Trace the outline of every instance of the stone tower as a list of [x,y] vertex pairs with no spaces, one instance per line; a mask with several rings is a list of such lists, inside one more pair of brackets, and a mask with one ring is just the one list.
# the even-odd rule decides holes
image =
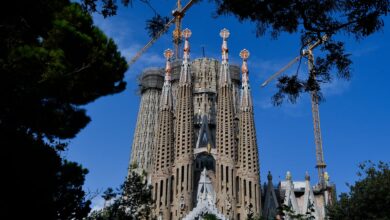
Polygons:
[[176,215],[181,216],[189,212],[192,208],[193,178],[193,161],[194,139],[194,127],[193,118],[194,114],[193,103],[193,89],[192,76],[190,70],[189,55],[190,49],[188,40],[191,35],[191,31],[188,29],[183,30],[183,36],[185,39],[183,60],[179,80],[179,84],[177,89],[175,135],[175,159],[173,167],[174,171],[173,178],[175,181],[174,187],[172,188],[174,199],[173,209]]
[[166,220],[169,218],[172,198],[170,192],[172,181],[171,177],[172,175],[172,169],[174,153],[173,108],[173,101],[171,87],[171,69],[170,58],[174,55],[172,51],[168,49],[164,53],[165,58],[167,59],[166,63],[164,84],[162,89],[160,103],[158,113],[158,119],[155,142],[155,145],[153,157],[153,165],[151,182],[155,190],[154,191],[155,209],[158,210],[159,215],[164,216]]
[[213,213],[221,219],[245,219],[249,210],[260,215],[261,199],[258,154],[255,132],[252,103],[248,78],[248,70],[246,61],[250,54],[245,49],[241,54],[243,60],[241,81],[239,66],[229,65],[227,40],[229,36],[229,30],[223,29],[220,34],[222,41],[222,61],[208,58],[201,58],[190,61],[189,56],[190,49],[189,42],[191,32],[187,29],[182,32],[185,41],[183,59],[170,61],[171,51],[164,52],[167,59],[165,71],[165,80],[163,80],[163,69],[145,70],[141,78],[141,105],[136,127],[130,164],[136,164],[137,169],[146,170],[153,188],[153,198],[155,202],[153,213],[157,219],[170,220],[190,220],[197,219],[206,213]]
[[256,137],[256,132],[254,122],[253,105],[250,91],[247,62],[250,53],[245,49],[241,51],[240,56],[243,60],[241,71],[242,71],[242,89],[240,102],[239,123],[238,130],[239,130],[238,165],[239,167],[237,171],[236,182],[238,191],[236,197],[239,208],[240,206],[239,215],[245,213],[245,207],[252,206],[254,211],[259,212],[261,206],[259,198],[261,198],[260,187],[258,155],[258,151]]
[[228,60],[228,54],[227,39],[231,33],[226,29],[224,29],[219,33],[223,40],[222,47],[222,60],[219,72],[218,90],[217,113],[216,144],[218,157],[216,160],[216,176],[217,206],[225,216],[234,217],[234,209],[236,200],[234,199],[235,195],[234,181],[236,174],[235,166],[237,159],[237,154],[238,148],[236,142],[234,123],[235,116],[234,111],[233,91]]
[[152,158],[152,154],[155,138],[155,132],[157,129],[158,109],[161,93],[161,89],[163,85],[163,69],[147,69],[140,75],[140,89],[141,99],[140,104],[134,136],[133,135],[132,151],[130,161],[129,168],[137,170],[140,174],[143,171],[151,174],[152,164],[151,165]]

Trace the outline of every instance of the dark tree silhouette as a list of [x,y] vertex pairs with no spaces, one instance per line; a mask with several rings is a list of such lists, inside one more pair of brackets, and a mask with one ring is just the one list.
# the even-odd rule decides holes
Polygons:
[[338,201],[328,208],[328,215],[330,219],[344,220],[351,219],[390,219],[390,209],[389,211],[390,203],[390,169],[388,163],[380,162],[376,164],[368,161],[360,165],[358,175],[361,178],[352,185],[349,186],[350,191],[347,193],[342,193]]
[[64,160],[61,156],[61,152],[66,149],[69,138],[73,138],[90,120],[82,106],[102,96],[113,94],[123,91],[125,86],[123,79],[127,66],[125,59],[120,55],[114,42],[106,37],[93,23],[91,16],[83,11],[80,5],[66,0],[42,0],[32,1],[14,0],[0,6],[0,138],[2,170],[2,181],[5,185],[2,197],[2,216],[10,216],[14,219],[81,219],[89,213],[89,203],[82,188],[87,171],[78,164]]
[[[328,83],[337,78],[350,80],[352,60],[349,53],[344,49],[345,42],[338,40],[340,35],[345,35],[357,40],[361,40],[381,30],[384,25],[383,17],[390,12],[390,0],[347,0],[343,1],[335,0],[286,0],[282,1],[268,0],[212,0],[217,6],[216,15],[234,15],[241,21],[252,21],[255,25],[256,35],[260,37],[269,32],[274,39],[284,32],[292,34],[297,33],[301,35],[301,41],[296,43],[301,45],[302,49],[309,44],[321,40],[320,52],[321,56],[317,56],[314,63],[314,67],[309,74],[299,74],[299,70],[292,76],[282,75],[278,80],[277,86],[278,91],[273,97],[273,103],[280,106],[286,98],[294,104],[302,92],[316,92],[320,101],[322,101],[321,84]],[[114,1],[104,0],[83,0],[84,7],[90,11],[99,12],[106,16],[116,15],[117,6]],[[146,27],[151,37],[155,36],[164,26],[167,20],[158,15],[148,20]],[[132,0],[122,0],[123,4],[127,6],[133,2]],[[151,7],[151,0],[138,0],[147,4]],[[102,3],[102,8],[95,7],[97,2]],[[328,40],[322,41],[324,35],[328,35]],[[111,9],[106,14],[105,8]],[[303,51],[299,50],[297,55]]]
[[[276,39],[281,32],[294,33],[298,33],[302,36],[300,43],[303,49],[307,44],[322,40],[321,51],[321,55],[316,58],[314,67],[307,76],[299,75],[299,70],[294,76],[281,76],[278,81],[277,87],[278,91],[273,98],[274,105],[280,105],[287,96],[288,100],[294,103],[302,92],[317,92],[321,99],[321,84],[331,82],[335,74],[331,74],[331,70],[337,70],[336,77],[349,80],[351,73],[350,67],[352,62],[348,54],[343,47],[345,43],[336,39],[335,35],[345,34],[358,40],[363,39],[372,34],[382,29],[384,25],[383,16],[387,15],[390,9],[390,4],[389,0],[375,0],[371,1],[361,0],[347,0],[343,1],[333,0],[288,0],[284,1],[264,0],[213,0],[218,5],[217,14],[221,15],[228,14],[233,14],[241,21],[248,20],[255,23],[256,31],[257,36],[262,36],[268,32]],[[328,35],[328,40],[323,43],[322,36]]]

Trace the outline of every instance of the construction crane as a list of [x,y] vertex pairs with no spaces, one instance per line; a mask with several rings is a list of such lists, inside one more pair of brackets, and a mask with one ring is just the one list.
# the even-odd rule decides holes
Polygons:
[[[321,130],[320,127],[320,121],[318,101],[318,95],[316,91],[311,91],[310,96],[311,94],[311,105],[313,120],[314,133],[314,137],[316,149],[316,167],[318,171],[319,181],[321,189],[324,189],[326,186],[324,177],[326,165],[324,161]],[[308,60],[308,69],[310,73],[313,69],[314,63],[314,57],[312,51],[318,46],[324,42],[329,38],[325,35],[320,39],[312,44],[307,45],[307,49],[303,50],[301,54],[292,60],[285,66],[277,72],[268,78],[261,86],[263,87],[267,85],[271,81],[289,68],[303,57],[306,57]]]
[[174,22],[175,24],[175,30],[173,31],[173,35],[175,50],[175,56],[177,60],[179,57],[179,48],[181,37],[181,23],[183,16],[184,18],[185,12],[197,1],[195,0],[190,0],[183,8],[180,0],[177,0],[177,7],[176,9],[172,11],[173,18],[168,21],[163,28],[163,29],[158,32],[142,49],[138,51],[134,57],[130,60],[128,64],[130,68],[138,59],[139,59],[146,50],[152,46],[154,42],[158,40],[169,28]]

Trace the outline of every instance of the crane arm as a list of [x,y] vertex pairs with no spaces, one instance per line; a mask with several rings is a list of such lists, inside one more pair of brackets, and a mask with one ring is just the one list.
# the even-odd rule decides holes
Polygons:
[[328,40],[328,35],[326,34],[322,36],[321,39],[317,40],[315,43],[308,46],[308,50],[312,50],[324,42]]
[[[170,20],[168,22],[161,31],[156,34],[156,36],[151,39],[142,49],[138,51],[134,57],[128,62],[129,67],[134,64],[147,49],[152,46],[155,41],[168,30],[171,25],[171,24],[175,22],[177,18],[174,14],[175,17],[174,17]],[[184,16],[184,13],[197,1],[195,0],[191,0],[179,11],[173,11],[177,13],[178,13],[177,17],[182,17],[180,19]],[[176,27],[179,28],[181,27]]]
[[165,33],[170,26],[175,20],[175,18],[172,18],[164,27],[163,29],[156,34],[156,36],[151,39],[142,49],[138,51],[134,57],[128,62],[129,67],[136,62],[139,58],[149,47],[153,45],[153,44],[159,37]]
[[277,72],[271,76],[265,81],[261,84],[262,87],[266,86],[268,83],[278,76],[285,71],[299,60],[302,56],[303,55],[300,55],[296,57],[292,60],[285,66]]
[[186,4],[182,9],[181,12],[184,13],[196,2],[196,0],[192,0]]
[[308,45],[307,50],[302,51],[302,54],[296,57],[292,60],[285,66],[277,72],[271,76],[265,81],[261,84],[262,87],[266,86],[268,83],[285,71],[299,60],[302,56],[306,56],[308,55],[308,51],[311,51],[318,46],[324,42],[328,40],[328,35],[325,34],[322,38],[318,40],[314,43],[310,45]]

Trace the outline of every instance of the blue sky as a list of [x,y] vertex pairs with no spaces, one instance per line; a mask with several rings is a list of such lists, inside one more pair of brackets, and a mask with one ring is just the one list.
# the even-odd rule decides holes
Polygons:
[[[255,108],[255,120],[259,149],[262,184],[266,179],[267,171],[273,172],[274,181],[284,180],[286,171],[291,171],[294,180],[302,180],[307,170],[312,177],[313,183],[317,180],[317,173],[315,169],[315,150],[310,101],[308,94],[304,94],[296,105],[286,103],[279,107],[272,106],[271,98],[275,91],[275,82],[270,84],[265,88],[260,88],[260,84],[267,78],[286,64],[299,53],[299,36],[283,34],[276,40],[271,40],[269,36],[255,38],[255,25],[249,22],[239,23],[236,18],[229,16],[213,18],[215,7],[206,0],[190,8],[183,21],[183,27],[191,29],[193,34],[190,40],[191,48],[191,60],[201,56],[203,46],[207,57],[219,59],[221,42],[219,31],[223,28],[229,29],[231,34],[228,40],[230,63],[240,64],[239,51],[245,47],[251,54],[248,63],[250,74],[250,81]],[[390,55],[390,20],[387,16],[384,21],[387,26],[383,30],[362,41],[357,42],[347,36],[338,36],[347,42],[346,48],[352,55],[353,67],[353,75],[350,81],[336,80],[322,88],[326,99],[320,106],[320,114],[325,161],[331,179],[337,186],[338,193],[347,191],[346,183],[352,183],[357,180],[357,165],[364,160],[380,161],[390,161],[389,125],[390,89],[389,59]],[[120,94],[101,98],[85,106],[93,121],[78,134],[76,138],[70,141],[69,150],[63,154],[67,159],[79,162],[90,171],[86,178],[85,189],[89,191],[103,190],[108,187],[117,187],[123,182],[127,172],[140,98],[137,94],[137,77],[145,67],[164,67],[163,51],[167,48],[172,48],[171,30],[160,39],[126,72],[127,89]],[[114,39],[122,53],[129,60],[149,39],[145,27],[145,20],[153,16],[153,12],[144,4],[134,1],[133,8],[120,8],[117,16],[105,19],[98,15],[93,16],[95,23],[110,37]],[[154,6],[163,15],[168,15],[175,6],[175,1],[171,0],[160,1],[154,0]],[[297,68],[292,66],[285,74],[292,74]],[[304,64],[302,70],[307,70]]]

